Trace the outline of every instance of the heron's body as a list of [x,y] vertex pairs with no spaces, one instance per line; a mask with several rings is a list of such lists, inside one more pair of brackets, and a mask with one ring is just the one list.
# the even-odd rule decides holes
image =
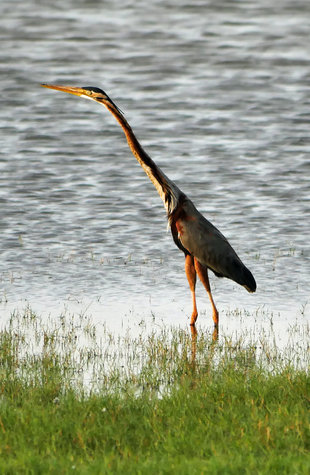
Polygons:
[[214,272],[219,277],[225,277],[233,280],[239,284],[245,286],[251,291],[255,286],[255,282],[251,274],[243,264],[238,256],[227,240],[220,231],[199,212],[191,201],[185,195],[183,202],[172,216],[171,223],[172,234],[175,241],[184,252],[193,256],[203,265]]
[[174,242],[185,253],[185,269],[192,295],[193,305],[193,310],[190,323],[194,325],[198,315],[195,296],[196,274],[200,278],[209,296],[212,306],[214,325],[218,327],[218,313],[211,294],[208,276],[208,269],[212,270],[216,276],[228,278],[243,286],[250,292],[255,292],[256,284],[253,275],[242,262],[223,234],[198,211],[190,199],[168,178],[143,149],[121,111],[107,95],[101,89],[93,87],[86,87],[82,88],[51,85],[43,85],[43,86],[91,99],[105,106],[112,114],[120,124],[125,134],[129,146],[132,152],[154,185],[164,203]]

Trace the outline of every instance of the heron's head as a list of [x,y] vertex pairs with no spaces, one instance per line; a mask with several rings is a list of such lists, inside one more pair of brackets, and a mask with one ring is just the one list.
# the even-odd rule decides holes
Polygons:
[[88,86],[84,87],[76,87],[57,85],[42,84],[42,86],[47,88],[54,89],[60,91],[65,92],[98,102],[106,106],[110,105],[117,109],[120,113],[120,110],[109,97],[104,91],[97,87]]

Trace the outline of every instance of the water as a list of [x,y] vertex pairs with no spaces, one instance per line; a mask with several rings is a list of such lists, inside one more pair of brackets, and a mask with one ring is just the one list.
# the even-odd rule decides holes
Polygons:
[[[309,77],[309,2],[274,1],[216,2],[144,1],[106,2],[56,0],[49,6],[44,2],[10,0],[0,4],[1,73],[0,232],[1,259],[0,280],[0,309],[3,320],[15,309],[30,305],[44,314],[55,314],[63,308],[70,312],[86,310],[113,326],[118,318],[139,320],[154,314],[166,323],[187,324],[191,311],[190,295],[183,269],[184,260],[166,230],[165,212],[155,189],[131,154],[119,126],[105,109],[94,103],[38,87],[41,82],[75,85],[92,85],[105,89],[123,111],[145,149],[179,187],[192,198],[199,210],[225,234],[257,280],[258,290],[253,296],[231,281],[211,278],[214,297],[226,326],[229,309],[265,310],[276,314],[279,324],[310,319],[309,288],[309,124],[310,120]],[[207,297],[199,285],[197,290],[201,324],[211,325],[210,309]]]

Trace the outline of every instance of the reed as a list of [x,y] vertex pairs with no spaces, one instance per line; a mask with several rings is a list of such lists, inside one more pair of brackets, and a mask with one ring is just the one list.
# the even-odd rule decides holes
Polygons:
[[306,344],[279,350],[270,339],[261,334],[256,338],[243,332],[241,336],[220,338],[217,342],[209,332],[191,333],[188,329],[164,327],[137,335],[126,334],[114,336],[105,326],[99,336],[90,316],[82,315],[65,315],[43,320],[29,309],[12,314],[10,321],[0,333],[0,473],[81,473],[85,474],[124,473],[228,473],[309,473],[310,422],[309,418],[310,394],[308,368],[309,326],[304,322],[290,331],[300,334]]

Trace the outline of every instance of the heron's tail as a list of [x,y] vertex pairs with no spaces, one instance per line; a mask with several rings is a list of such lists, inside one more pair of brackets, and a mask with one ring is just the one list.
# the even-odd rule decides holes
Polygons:
[[239,283],[245,287],[248,292],[252,293],[256,291],[256,282],[252,274],[249,269],[247,269],[244,265],[243,271],[243,275],[242,284],[240,281]]

